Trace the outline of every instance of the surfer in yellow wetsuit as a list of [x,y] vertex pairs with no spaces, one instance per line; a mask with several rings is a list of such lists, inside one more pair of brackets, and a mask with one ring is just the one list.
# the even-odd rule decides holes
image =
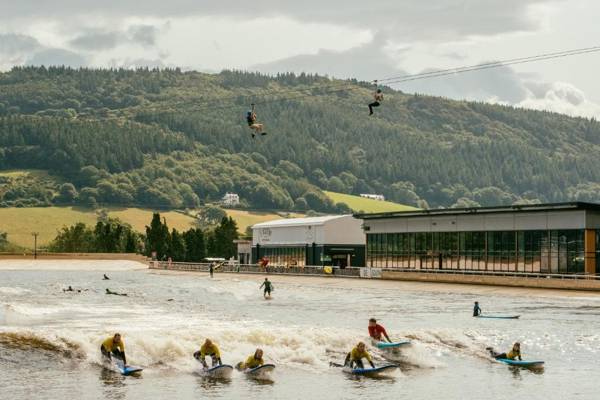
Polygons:
[[125,348],[124,343],[120,334],[116,332],[113,337],[108,338],[102,343],[101,348],[101,352],[103,356],[109,360],[114,356],[122,360],[125,365],[126,363]]
[[359,368],[363,369],[364,365],[362,359],[365,357],[370,364],[372,368],[376,368],[369,353],[367,352],[365,343],[359,342],[356,347],[354,347],[350,353],[348,353],[344,362],[344,366],[348,366],[351,368]]
[[219,349],[217,345],[213,343],[210,339],[206,339],[204,343],[199,350],[194,353],[194,357],[203,364],[204,368],[209,368],[205,360],[206,356],[210,356],[212,361],[212,367],[219,365],[222,365],[222,363]]
[[521,362],[522,360],[520,346],[520,342],[516,342],[508,353],[498,353],[493,350],[493,348],[489,347],[487,349],[490,353],[493,358],[497,359],[502,359],[515,360],[518,358]]
[[236,368],[240,370],[249,369],[251,369],[264,365],[263,354],[263,350],[259,348],[257,349],[256,349],[255,353],[251,355],[247,358],[245,362],[241,362],[237,364]]

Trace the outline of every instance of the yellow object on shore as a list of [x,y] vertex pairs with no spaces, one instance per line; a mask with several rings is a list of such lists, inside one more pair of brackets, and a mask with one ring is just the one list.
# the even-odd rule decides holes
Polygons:
[[325,266],[323,269],[324,273],[328,274],[332,274],[333,270],[332,272],[332,267],[330,266]]

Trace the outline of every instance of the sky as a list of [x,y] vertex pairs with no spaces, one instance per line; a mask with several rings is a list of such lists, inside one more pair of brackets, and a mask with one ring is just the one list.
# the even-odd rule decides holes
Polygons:
[[[0,70],[7,70],[17,65],[59,65],[99,67],[180,67],[187,70],[217,72],[223,69],[240,69],[272,73],[292,71],[317,73],[340,78],[355,78],[368,81],[390,77],[600,45],[600,0],[336,0],[320,1],[256,0],[252,2],[233,0],[208,1],[202,0],[52,0],[0,0]],[[600,117],[600,52],[590,54],[399,84],[393,87],[400,90],[454,98],[498,103],[588,117]]]

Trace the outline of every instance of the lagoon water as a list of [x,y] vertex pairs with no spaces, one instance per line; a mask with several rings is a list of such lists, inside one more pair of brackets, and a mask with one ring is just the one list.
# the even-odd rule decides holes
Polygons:
[[[205,274],[148,271],[143,265],[125,261],[0,261],[0,392],[5,399],[196,399],[201,398],[240,399],[349,399],[360,398],[387,399],[512,399],[519,396],[530,399],[598,399],[600,388],[600,295],[589,293],[304,277],[271,276],[275,289],[272,300],[266,302],[258,289],[262,276],[216,274],[213,280]],[[358,341],[367,339],[367,318],[379,318],[393,338],[411,338],[412,345],[393,357],[402,367],[383,379],[356,378],[328,365],[330,361],[339,362]],[[255,381],[235,372],[230,381],[213,381],[198,375],[199,365],[191,356],[207,336],[220,345],[224,363],[234,364],[253,352],[256,347],[264,348],[267,361],[278,365],[270,381]],[[129,362],[146,368],[140,377],[124,377],[101,367],[99,349],[101,341],[116,331],[123,333]],[[524,358],[546,360],[544,370],[516,369],[490,360],[485,351],[487,345],[506,352],[514,341],[521,341]],[[472,302],[479,299],[484,312],[522,315],[520,320],[487,320],[471,318]],[[105,295],[105,289],[127,293],[127,297]],[[69,285],[85,291],[75,294],[62,292]],[[373,350],[376,363],[386,363],[381,352]],[[111,281],[102,281],[102,273],[110,275]]]

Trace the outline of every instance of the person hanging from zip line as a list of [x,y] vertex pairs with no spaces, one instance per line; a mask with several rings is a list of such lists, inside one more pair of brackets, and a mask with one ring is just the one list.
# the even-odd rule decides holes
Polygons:
[[376,86],[376,90],[373,95],[375,101],[372,103],[368,104],[369,110],[369,115],[373,115],[374,114],[373,107],[379,107],[384,98],[384,96],[381,89],[378,87],[377,80],[374,81],[374,82]]
[[247,112],[246,119],[247,122],[249,127],[254,131],[252,134],[252,138],[255,138],[256,135],[260,135],[263,136],[267,134],[266,132],[263,132],[263,124],[257,122],[257,116],[255,110],[255,105],[253,102],[252,106],[252,109]]

